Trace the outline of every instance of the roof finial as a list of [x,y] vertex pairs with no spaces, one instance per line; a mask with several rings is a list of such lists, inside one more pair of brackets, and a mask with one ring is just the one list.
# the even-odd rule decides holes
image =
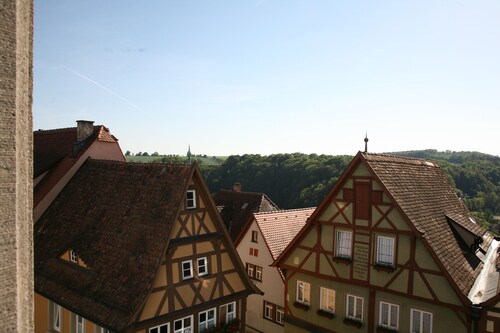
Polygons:
[[367,131],[365,134],[365,138],[364,140],[365,144],[365,148],[364,153],[367,153],[368,151],[368,142],[369,140],[367,136]]

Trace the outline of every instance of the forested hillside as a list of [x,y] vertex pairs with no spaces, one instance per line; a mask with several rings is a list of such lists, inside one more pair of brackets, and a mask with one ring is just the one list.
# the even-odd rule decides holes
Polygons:
[[[281,208],[295,208],[317,206],[347,166],[353,156],[337,156],[295,153],[293,154],[276,154],[267,156],[255,155],[230,156],[219,166],[201,166],[206,178],[210,191],[214,192],[221,188],[230,189],[235,182],[241,183],[244,191],[262,192],[266,194]],[[474,152],[439,152],[435,150],[424,150],[393,153],[398,155],[428,159],[436,161],[447,174],[451,182],[457,189],[457,193],[462,197],[469,208],[484,226],[496,232],[498,220],[493,217],[500,215],[500,157]]]

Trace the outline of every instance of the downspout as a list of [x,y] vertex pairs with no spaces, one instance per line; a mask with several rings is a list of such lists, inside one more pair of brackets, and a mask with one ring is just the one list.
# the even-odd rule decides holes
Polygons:
[[472,326],[472,333],[479,333],[479,324],[481,317],[482,311],[482,307],[478,305],[473,304],[472,303],[471,308]]

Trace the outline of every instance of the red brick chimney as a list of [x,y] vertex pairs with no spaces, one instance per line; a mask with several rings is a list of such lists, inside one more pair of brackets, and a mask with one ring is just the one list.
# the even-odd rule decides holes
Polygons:
[[241,184],[239,183],[234,183],[233,186],[233,191],[236,192],[241,192]]

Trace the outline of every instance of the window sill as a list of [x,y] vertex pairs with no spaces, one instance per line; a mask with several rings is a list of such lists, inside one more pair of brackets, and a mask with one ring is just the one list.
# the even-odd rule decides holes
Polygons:
[[337,257],[333,257],[333,259],[335,262],[348,265],[351,264],[352,260],[353,259],[349,257],[345,257],[335,256]]
[[310,309],[310,305],[304,303],[298,302],[297,301],[293,303],[293,306],[297,308],[299,308],[305,311],[309,310]]
[[352,326],[357,328],[361,328],[363,326],[363,322],[360,321],[355,319],[345,317],[343,321],[344,324]]
[[374,269],[378,271],[382,271],[390,273],[394,272],[396,269],[393,265],[387,264],[377,263],[373,265]]
[[400,332],[396,329],[390,328],[383,326],[378,326],[376,330],[377,333],[398,333]]
[[325,317],[331,320],[332,319],[334,319],[335,315],[333,312],[327,311],[322,309],[318,309],[316,313],[320,316]]

